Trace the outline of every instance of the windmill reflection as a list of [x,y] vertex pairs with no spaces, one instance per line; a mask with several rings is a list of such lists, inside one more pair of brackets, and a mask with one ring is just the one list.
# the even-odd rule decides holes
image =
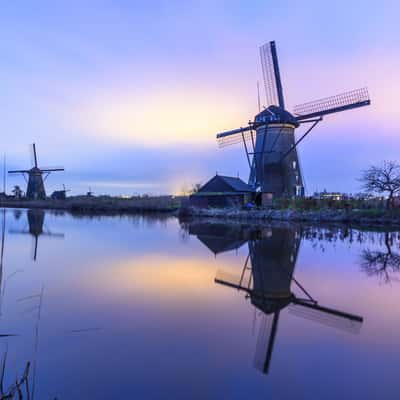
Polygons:
[[[229,238],[225,235],[221,238],[217,238],[215,243],[219,243],[222,239],[226,248],[236,248],[242,237],[243,243],[248,242],[249,251],[241,273],[237,276],[218,270],[215,280],[216,283],[230,287],[246,293],[246,297],[261,314],[261,321],[256,349],[255,366],[264,373],[268,373],[282,309],[287,308],[291,314],[310,320],[353,333],[358,333],[363,321],[363,317],[320,305],[316,299],[295,279],[294,272],[302,236],[299,229],[283,227],[273,227],[266,229],[251,230],[238,227],[230,245],[228,243]],[[207,237],[207,247],[212,248],[210,241],[213,236],[218,236],[218,229],[214,229],[214,224],[209,225],[197,223],[191,228],[189,224],[189,231],[196,235],[203,243],[206,230],[210,232]],[[202,231],[202,237],[194,233]]]
[[[37,320],[35,326],[35,342],[33,369],[33,376],[31,373],[32,370],[30,361],[25,362],[21,375],[14,370],[17,368],[15,355],[11,356],[11,362],[9,361],[10,357],[10,350],[8,342],[1,342],[5,348],[1,357],[0,366],[0,399],[33,399],[35,390],[39,332],[40,314],[42,305],[43,289],[39,295],[31,295],[17,300],[17,302],[28,301],[31,306],[33,301],[39,304],[29,309],[29,312],[37,311]],[[4,258],[6,235],[6,211],[3,207],[2,212],[1,235],[0,260],[0,317],[3,317],[2,308],[7,280],[22,270],[16,270],[10,274],[4,279]],[[18,334],[12,333],[6,333],[0,332],[0,339],[5,339],[19,336]],[[20,219],[20,213],[17,213],[16,218]]]
[[37,260],[38,246],[39,237],[44,236],[54,238],[64,238],[64,234],[52,232],[46,227],[45,222],[45,211],[40,209],[30,209],[26,211],[28,225],[29,226],[22,230],[12,229],[9,230],[9,233],[16,234],[31,235],[33,240],[32,249],[32,258],[35,262]]

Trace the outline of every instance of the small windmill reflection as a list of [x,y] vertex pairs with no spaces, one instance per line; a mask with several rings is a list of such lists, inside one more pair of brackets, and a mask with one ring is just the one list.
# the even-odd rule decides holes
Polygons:
[[31,235],[33,239],[32,252],[32,258],[35,262],[37,259],[38,245],[39,237],[42,236],[61,239],[64,238],[64,233],[59,233],[51,232],[46,226],[44,222],[45,220],[45,211],[40,209],[28,209],[27,214],[28,228],[22,229],[23,230],[10,229],[8,233],[17,234],[27,234]]
[[400,272],[400,254],[393,251],[392,248],[394,244],[393,235],[389,232],[385,232],[384,237],[384,244],[385,250],[372,250],[368,248],[363,250],[361,254],[361,269],[366,272],[368,276],[378,276],[379,279],[385,283],[388,283],[394,279],[399,280],[392,275],[399,272]]
[[22,214],[22,210],[18,209],[14,209],[13,212],[14,218],[15,220],[19,220],[21,218]]

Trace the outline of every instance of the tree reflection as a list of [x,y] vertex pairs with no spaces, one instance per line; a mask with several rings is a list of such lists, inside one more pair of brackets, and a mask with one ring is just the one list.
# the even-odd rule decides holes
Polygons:
[[372,250],[368,248],[364,250],[361,255],[361,269],[369,276],[377,276],[382,282],[387,283],[393,280],[398,280],[398,278],[392,275],[400,271],[400,254],[392,251],[395,239],[391,233],[385,231],[384,238],[384,250]]
[[400,252],[396,252],[396,248],[400,250],[400,232],[382,231],[374,231],[358,229],[346,226],[318,227],[312,227],[308,226],[302,228],[302,237],[311,243],[313,247],[325,252],[325,246],[330,243],[333,247],[338,241],[350,245],[356,243],[368,246],[360,253],[360,262],[361,270],[369,276],[374,276],[384,283],[388,283],[394,280],[400,281],[395,275],[400,272]]

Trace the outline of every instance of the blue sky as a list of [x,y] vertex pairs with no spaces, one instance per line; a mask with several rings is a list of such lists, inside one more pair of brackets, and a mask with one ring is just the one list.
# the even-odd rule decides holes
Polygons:
[[[256,82],[262,79],[257,46],[276,39],[286,100],[289,111],[296,104],[364,86],[369,86],[372,102],[370,107],[329,117],[301,144],[300,155],[308,192],[318,189],[358,191],[357,179],[362,168],[385,159],[399,159],[400,142],[397,125],[400,84],[400,31],[397,20],[400,8],[396,1],[338,1],[329,3],[318,1],[203,1],[199,2],[157,1],[136,2],[132,1],[14,1],[3,4],[0,15],[0,122],[3,134],[2,151],[6,153],[10,168],[30,165],[28,144],[36,141],[41,165],[63,165],[67,172],[48,178],[49,191],[65,183],[75,193],[84,192],[90,184],[95,193],[158,193],[175,192],[195,182],[205,181],[216,172],[247,178],[248,172],[242,147],[217,149],[215,132],[243,125],[257,113]],[[22,178],[9,178],[9,187],[16,183],[23,183]]]

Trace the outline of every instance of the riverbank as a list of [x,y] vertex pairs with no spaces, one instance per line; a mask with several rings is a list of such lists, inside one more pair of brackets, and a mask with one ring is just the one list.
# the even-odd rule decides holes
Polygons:
[[15,208],[62,210],[77,214],[125,214],[148,213],[168,213],[182,217],[191,217],[213,219],[220,221],[254,222],[260,224],[273,221],[296,222],[315,224],[336,223],[363,226],[400,227],[400,209],[391,210],[377,209],[354,209],[350,210],[334,209],[309,210],[309,211],[290,209],[252,209],[222,208],[200,208],[186,207],[185,197],[166,196],[125,198],[106,196],[75,196],[62,200],[47,199],[43,200],[32,200],[0,199],[0,207]]
[[181,216],[187,216],[205,218],[213,218],[221,220],[256,221],[277,221],[300,222],[306,222],[314,224],[327,223],[336,223],[351,224],[369,226],[393,226],[400,227],[400,210],[334,210],[326,209],[306,211],[286,209],[288,210],[260,209],[245,210],[239,209],[213,209],[187,208],[181,210]]
[[162,212],[166,213],[171,212],[177,212],[181,203],[179,197],[168,196],[146,197],[129,198],[127,199],[105,196],[87,197],[89,196],[77,196],[69,197],[64,200],[55,200],[51,199],[41,200],[26,200],[4,199],[0,200],[0,207],[11,208],[35,208],[55,210],[62,210],[69,211],[73,213],[127,213],[150,212]]

